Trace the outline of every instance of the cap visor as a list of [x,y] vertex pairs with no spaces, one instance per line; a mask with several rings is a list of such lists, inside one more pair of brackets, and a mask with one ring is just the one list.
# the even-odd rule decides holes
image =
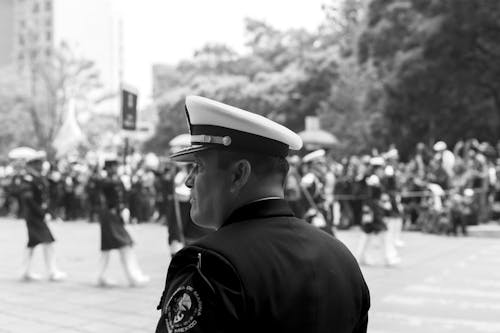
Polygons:
[[172,161],[179,162],[190,162],[194,161],[194,153],[210,149],[213,149],[213,147],[205,145],[195,145],[183,149],[179,151],[174,153],[169,156]]

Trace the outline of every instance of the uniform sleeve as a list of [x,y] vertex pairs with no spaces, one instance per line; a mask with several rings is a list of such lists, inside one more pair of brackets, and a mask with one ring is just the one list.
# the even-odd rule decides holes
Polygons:
[[243,294],[239,277],[229,262],[217,254],[204,251],[191,251],[184,249],[175,256],[169,268],[165,290],[160,306],[161,310],[161,316],[156,329],[156,333],[171,332],[188,332],[192,333],[211,332],[235,332],[242,331],[241,323],[243,310]]
[[40,217],[44,217],[46,211],[36,202],[33,193],[33,188],[31,187],[35,186],[30,182],[33,180],[23,180],[20,191],[23,204],[28,208],[31,213],[35,215]]
[[368,319],[371,300],[370,299],[370,293],[367,285],[364,283],[363,293],[362,297],[363,299],[361,313],[358,323],[353,331],[353,333],[366,333],[367,331],[368,323]]

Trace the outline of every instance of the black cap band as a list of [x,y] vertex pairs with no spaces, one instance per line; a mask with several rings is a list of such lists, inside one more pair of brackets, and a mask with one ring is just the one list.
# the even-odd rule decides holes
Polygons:
[[229,137],[230,144],[226,145],[225,144],[196,141],[192,140],[192,145],[197,145],[212,146],[233,151],[250,152],[268,155],[285,157],[288,155],[289,147],[287,144],[268,138],[257,135],[224,127],[211,125],[191,125],[190,128],[192,136],[200,136]]

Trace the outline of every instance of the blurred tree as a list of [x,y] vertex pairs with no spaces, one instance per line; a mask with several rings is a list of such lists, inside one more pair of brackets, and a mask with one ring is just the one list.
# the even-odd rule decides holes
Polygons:
[[500,2],[492,0],[481,1],[453,0],[374,0],[370,3],[365,26],[358,43],[358,54],[360,65],[375,67],[377,75],[383,86],[383,115],[387,130],[384,134],[385,143],[395,142],[404,152],[409,152],[418,141],[433,141],[442,139],[452,144],[462,138],[476,137],[481,140],[497,141],[500,136],[500,64],[497,60],[500,55]]
[[301,29],[279,30],[260,20],[246,19],[245,31],[247,52],[240,56],[224,45],[206,45],[196,52],[192,60],[184,61],[174,68],[164,69],[168,73],[157,86],[161,86],[163,92],[155,91],[161,120],[155,137],[147,144],[147,148],[160,152],[169,140],[181,132],[187,132],[187,127],[178,124],[184,118],[182,111],[185,94],[198,94],[247,109],[275,120],[298,132],[304,129],[304,118],[308,115],[321,115],[323,129],[333,131],[345,145],[345,150],[360,149],[366,147],[360,143],[369,135],[370,124],[374,117],[368,117],[364,108],[364,103],[375,96],[363,81],[374,75],[357,71],[357,64],[354,58],[358,26],[365,9],[363,0],[343,0],[339,7],[333,0],[331,6],[324,6],[326,20],[315,33]]
[[262,22],[247,19],[247,46],[251,52],[240,56],[225,45],[207,45],[196,51],[192,59],[181,62],[174,68],[168,68],[169,74],[159,83],[165,91],[156,91],[156,103],[160,116],[160,120],[155,137],[146,144],[146,149],[161,152],[165,150],[165,145],[176,135],[188,131],[187,127],[179,125],[185,122],[182,112],[185,94],[198,94],[247,109],[298,129],[303,129],[303,114],[317,110],[304,103],[302,107],[296,101],[305,94],[297,93],[298,89],[315,89],[312,85],[307,86],[307,73],[303,70],[304,54],[314,41],[312,35],[303,30],[279,31]]
[[[34,58],[29,64],[29,71],[24,76],[20,75],[10,76],[3,86],[9,89],[0,89],[0,91],[8,91],[10,95],[9,109],[14,110],[31,125],[31,128],[25,126],[21,129],[26,131],[25,136],[33,139],[28,143],[39,148],[47,150],[49,154],[53,151],[51,145],[57,131],[64,120],[69,99],[73,99],[81,105],[88,107],[94,103],[99,103],[106,99],[96,93],[97,89],[101,87],[99,80],[99,73],[93,62],[79,57],[63,42],[59,47],[51,51],[50,55],[42,58]],[[12,137],[11,145],[22,144],[24,140],[19,141]]]
[[24,93],[22,85],[17,80],[17,74],[14,68],[10,67],[5,67],[0,72],[0,121],[2,124],[2,129],[0,132],[0,156],[6,156],[10,150],[18,146],[32,146],[36,143],[33,136],[27,129],[26,124],[31,121],[27,113],[21,112],[20,105],[20,97]]
[[[44,109],[39,107],[37,112],[40,122],[35,121],[35,112],[31,112],[35,131],[38,135],[39,142],[42,146],[47,148],[51,144],[56,132],[59,128],[64,120],[69,99],[74,99],[77,104],[88,104],[96,90],[102,87],[99,77],[99,73],[93,61],[78,57],[65,43],[62,43],[59,48],[55,49],[52,57],[50,57],[46,63],[36,63],[33,72],[40,80],[47,94],[47,105]],[[37,130],[36,126],[41,126]],[[35,107],[34,103],[31,108]]]
[[357,41],[359,37],[360,27],[366,14],[366,0],[346,0],[342,1],[331,1],[323,6],[326,18],[320,27],[320,31],[316,43],[316,57],[322,61],[317,68],[321,68],[320,73],[312,76],[317,78],[328,73],[329,90],[320,97],[320,107],[318,111],[321,120],[322,128],[335,134],[341,143],[333,149],[338,157],[348,154],[357,154],[369,152],[372,146],[379,144],[374,133],[376,126],[380,121],[379,94],[376,94],[377,78],[372,67],[360,68],[356,59]]
[[155,92],[161,119],[156,137],[151,140],[150,147],[160,150],[174,136],[187,130],[182,112],[185,94],[199,94],[248,109],[276,120],[297,131],[303,130],[305,115],[320,115],[322,129],[333,132],[342,144],[337,151],[342,154],[368,152],[374,146],[380,150],[393,143],[397,145],[403,155],[410,152],[418,141],[432,142],[440,138],[452,144],[460,138],[476,137],[481,140],[496,141],[500,136],[500,62],[496,61],[500,55],[500,2],[493,0],[478,1],[458,0],[333,0],[324,4],[325,19],[315,33],[297,29],[281,31],[262,21],[247,18],[245,27],[247,52],[241,56],[222,44],[209,44],[199,49],[192,59],[184,61],[170,69],[160,91]]

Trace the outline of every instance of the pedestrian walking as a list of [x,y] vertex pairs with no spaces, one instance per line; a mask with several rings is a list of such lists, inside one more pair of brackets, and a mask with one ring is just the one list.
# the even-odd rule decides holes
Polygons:
[[99,217],[101,236],[101,263],[98,275],[98,285],[104,287],[116,284],[106,277],[106,272],[109,265],[111,250],[119,250],[121,261],[123,268],[131,286],[138,286],[146,284],[149,280],[148,276],[144,275],[139,267],[137,260],[133,251],[133,241],[124,224],[130,222],[130,212],[124,203],[124,196],[125,188],[117,172],[118,166],[118,160],[114,157],[108,157],[104,164],[105,176],[101,178],[98,184],[101,198],[101,207]]
[[48,180],[42,174],[46,153],[42,151],[34,152],[34,153],[26,159],[26,172],[23,176],[21,186],[21,198],[23,210],[23,214],[26,221],[28,236],[27,252],[26,263],[22,279],[28,281],[38,280],[42,277],[33,271],[33,258],[35,249],[39,244],[43,249],[48,276],[51,281],[60,281],[65,279],[67,274],[59,269],[56,262],[55,249],[53,244],[55,240],[46,222],[50,219],[48,212],[49,203],[48,202],[49,195],[48,190]]
[[166,224],[168,232],[168,237],[167,242],[169,246],[170,255],[173,255],[183,247],[184,243],[184,236],[179,204],[175,189],[175,178],[177,174],[177,169],[175,165],[169,161],[166,166],[166,169],[162,178],[162,192],[165,199],[166,220]]
[[379,156],[371,158],[370,163],[372,169],[372,173],[366,180],[368,188],[368,199],[363,207],[363,218],[361,228],[363,232],[358,243],[356,254],[359,264],[370,264],[374,263],[369,257],[371,250],[370,246],[372,241],[376,240],[381,244],[384,264],[388,266],[393,266],[399,264],[401,260],[395,247],[387,226],[388,219],[394,218],[398,213],[395,200],[392,199],[383,183],[384,175],[384,159]]
[[193,167],[185,182],[190,189],[191,217],[196,224],[217,230],[190,245],[186,246],[173,257],[168,270],[165,288],[158,308],[162,313],[155,332],[366,332],[369,306],[369,292],[356,260],[342,243],[330,235],[294,216],[284,197],[283,187],[288,168],[286,159],[289,149],[299,150],[303,142],[297,134],[271,120],[244,110],[198,96],[187,96],[186,111],[191,133],[191,146],[172,155],[173,160],[192,162]]
[[[327,173],[327,170],[325,157],[326,151],[323,149],[319,149],[304,156],[302,160],[305,171],[304,175],[301,180],[301,185],[303,194],[306,199],[308,206],[308,210],[305,214],[304,219],[308,222],[326,232],[332,235],[334,234],[333,227],[333,218],[329,218],[328,206],[326,198],[327,194],[325,188],[327,184],[325,177]],[[333,193],[333,185],[329,185],[331,190],[328,194],[330,197]]]

